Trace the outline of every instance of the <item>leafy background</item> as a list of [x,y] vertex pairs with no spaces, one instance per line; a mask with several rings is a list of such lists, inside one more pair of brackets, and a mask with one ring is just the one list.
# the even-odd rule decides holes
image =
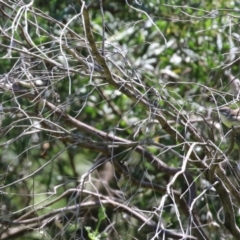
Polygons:
[[237,130],[228,131],[220,122],[217,109],[225,104],[237,109],[239,94],[239,3],[235,1],[178,1],[71,1],[51,0],[47,2],[37,1],[1,1],[0,85],[2,107],[1,150],[1,239],[220,239],[239,239],[239,135]]

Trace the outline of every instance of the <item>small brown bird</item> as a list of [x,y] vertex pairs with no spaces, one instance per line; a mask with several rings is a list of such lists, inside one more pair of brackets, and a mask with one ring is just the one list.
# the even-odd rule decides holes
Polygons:
[[224,107],[219,109],[220,116],[223,123],[226,127],[230,128],[234,126],[240,126],[240,110],[239,108],[234,110],[229,108],[230,107]]

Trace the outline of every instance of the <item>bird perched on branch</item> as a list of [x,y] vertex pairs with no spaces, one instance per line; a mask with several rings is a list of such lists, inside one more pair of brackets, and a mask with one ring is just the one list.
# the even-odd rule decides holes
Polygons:
[[233,109],[235,110],[228,108],[230,107],[222,107],[224,108],[220,108],[219,111],[221,119],[224,125],[229,128],[236,126],[240,126],[240,109]]

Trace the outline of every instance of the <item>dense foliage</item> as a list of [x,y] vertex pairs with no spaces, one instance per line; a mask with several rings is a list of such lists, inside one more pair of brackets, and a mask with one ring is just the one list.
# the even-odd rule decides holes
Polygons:
[[240,239],[239,149],[240,143],[238,129],[227,130],[219,120],[218,108],[225,105],[237,108],[240,88],[239,71],[239,19],[240,5],[233,1],[158,1],[108,1],[64,1],[60,0],[40,1],[6,1],[0,2],[0,17],[1,35],[0,50],[1,130],[1,159],[0,163],[1,189],[1,239],[208,239]]

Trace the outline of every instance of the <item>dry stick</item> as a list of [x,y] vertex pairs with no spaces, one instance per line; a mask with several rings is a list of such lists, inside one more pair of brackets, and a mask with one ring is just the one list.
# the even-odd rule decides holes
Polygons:
[[[176,129],[171,128],[173,129],[169,129],[173,131],[171,132],[175,134],[177,133],[178,135],[177,134],[178,138],[180,135],[174,130]],[[146,100],[145,105],[148,109],[149,107],[148,102]],[[127,89],[131,96],[132,95],[135,93],[132,92],[128,89]],[[137,101],[142,102],[145,100],[142,98]],[[165,121],[166,121],[163,116],[161,117],[163,117],[162,120]],[[116,83],[119,88],[119,85],[116,81]],[[121,89],[122,91],[122,88]]]
[[215,189],[216,189],[219,195],[222,202],[223,207],[224,211],[224,225],[229,231],[233,236],[236,239],[240,239],[240,230],[236,223],[235,214],[235,212],[233,208],[233,204],[231,196],[229,193],[229,191],[226,187],[224,183],[220,177],[218,179],[219,183],[215,185]]
[[[95,43],[91,30],[90,26],[90,22],[87,10],[84,6],[83,9],[83,20],[87,38],[93,54],[96,58],[98,63],[100,64],[103,69],[105,76],[106,81],[118,89],[130,98],[135,102],[138,102],[146,108],[147,110],[152,109],[152,112],[155,112],[155,108],[154,104],[150,103],[143,95],[142,97],[142,93],[137,91],[135,88],[134,91],[129,89],[128,87],[130,87],[128,83],[124,83],[124,85],[114,80],[110,71],[105,61],[104,57],[100,55],[96,46]],[[176,129],[175,129],[169,125],[167,121],[160,111],[156,112],[156,117],[159,122],[165,131],[169,133],[172,137],[176,138],[177,142],[183,143],[185,140]],[[194,137],[195,136],[197,136],[198,141],[203,141],[203,139],[196,133],[195,133],[193,128],[190,130],[194,132]],[[208,167],[208,166],[204,164],[199,162],[198,164],[200,168],[204,169]],[[194,159],[198,159],[197,155],[193,152],[192,153],[191,158]]]
[[[152,221],[147,218],[146,216],[135,209],[130,207],[125,204],[121,203],[116,200],[111,199],[102,195],[85,190],[83,190],[85,194],[86,193],[94,196],[100,198],[100,201],[90,201],[79,204],[73,205],[75,206],[70,206],[53,210],[51,213],[43,214],[45,215],[35,217],[27,220],[17,221],[4,220],[0,220],[1,223],[6,224],[11,226],[16,225],[24,225],[35,224],[34,227],[35,229],[38,225],[39,227],[39,222],[45,222],[45,224],[51,224],[51,220],[52,222],[56,217],[57,216],[62,214],[62,213],[66,214],[66,212],[75,212],[79,210],[80,209],[82,210],[92,208],[98,208],[101,206],[109,206],[116,209],[117,208],[121,209],[129,215],[134,217],[142,222],[153,230],[156,228],[156,224]],[[174,239],[183,239],[196,240],[196,238],[188,235],[185,235],[177,233],[164,229],[162,229],[161,234]],[[76,191],[76,189],[71,189],[71,191]]]
[[[114,80],[110,71],[105,61],[104,57],[100,55],[97,48],[95,44],[94,38],[91,30],[89,17],[88,12],[85,6],[83,1],[80,1],[82,5],[82,19],[85,32],[86,35],[94,57],[96,57],[97,62],[100,64],[105,74],[106,79],[108,83],[109,83],[118,89],[129,97],[135,102],[140,102],[146,109],[153,108],[154,111],[154,104],[149,104],[148,100],[145,98],[140,94],[139,96],[134,92],[130,91],[128,88],[121,84],[120,84]],[[180,142],[184,142],[184,138],[173,128],[170,126],[165,118],[159,111],[157,115],[156,115],[156,117],[163,128],[164,130],[174,137]],[[197,233],[199,238],[200,239],[207,239],[207,238],[202,229],[200,229],[200,225],[199,223],[199,228],[196,233]],[[207,168],[207,165],[206,165],[199,161],[197,165],[203,169]],[[197,159],[196,155],[193,151],[190,156],[195,158],[193,159]],[[190,130],[194,131],[194,128]],[[194,136],[197,136],[196,132]],[[200,230],[200,234],[198,234],[199,233]]]
[[[148,108],[149,108],[148,100],[147,102],[143,97],[139,98],[137,97],[132,95],[132,92],[128,89],[118,85],[113,79],[110,71],[107,66],[104,58],[99,54],[95,44],[94,41],[92,33],[91,34],[90,23],[88,13],[86,8],[84,6],[83,11],[83,15],[84,25],[87,37],[92,50],[92,52],[103,69],[106,77],[106,80],[111,84],[118,88],[120,87],[122,92],[124,93],[132,99],[137,100],[144,106]],[[160,123],[165,130],[166,131],[171,135],[176,137],[177,141],[182,142],[184,142],[184,140],[180,134],[168,124],[166,120],[160,112],[158,116],[157,114],[157,118]],[[207,169],[207,165],[200,161],[195,163],[196,166],[203,169]],[[203,142],[203,139],[197,134],[194,128],[190,128],[193,135],[193,136],[199,138],[199,136]],[[225,190],[222,184],[218,189],[219,191],[220,197],[224,197],[220,193]],[[235,235],[240,232],[235,227],[230,229],[235,232],[232,233]],[[195,153],[193,152],[192,151],[191,156],[197,158]],[[228,215],[228,211],[224,212]],[[201,238],[204,237],[205,236],[201,236]],[[227,208],[224,209],[227,210]],[[210,151],[209,154],[210,156]]]
[[102,18],[102,56],[106,55],[105,54],[105,22],[104,15],[103,4],[102,0],[100,0],[100,7]]
[[[106,133],[84,123],[74,118],[67,114],[62,112],[62,110],[51,103],[45,100],[42,100],[44,105],[48,108],[55,112],[55,113],[60,115],[69,122],[80,130],[81,130],[89,134],[89,133],[101,138],[102,139],[104,139],[112,141],[112,144],[117,143],[117,142],[124,143],[128,146],[132,146],[133,142],[116,136],[110,135]],[[142,147],[138,146],[134,149],[138,152],[144,155],[147,159],[152,160],[150,161],[155,160],[154,162],[158,168],[159,169],[166,173],[174,174],[178,172],[180,170],[177,168],[172,168],[167,165],[148,152]],[[187,205],[185,201],[180,201],[182,209],[186,215],[189,215],[188,209]],[[92,172],[92,168],[91,168],[86,176],[82,179],[79,190],[79,195],[83,189],[83,184],[87,176]],[[195,220],[195,222],[199,222],[197,220],[196,214],[194,214]],[[192,178],[191,180],[191,184],[193,181],[193,190],[195,187],[194,183]],[[186,171],[185,173],[187,175],[188,175]],[[193,194],[192,191],[191,194]],[[134,145],[136,144],[135,142]]]

